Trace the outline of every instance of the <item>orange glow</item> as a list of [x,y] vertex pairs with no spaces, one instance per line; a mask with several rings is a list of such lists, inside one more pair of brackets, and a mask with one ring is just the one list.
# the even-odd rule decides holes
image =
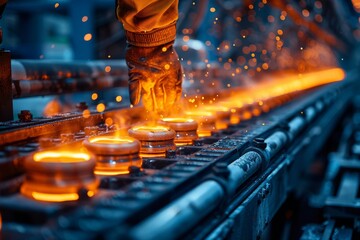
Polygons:
[[109,73],[111,70],[111,66],[106,66],[105,68],[105,72]]
[[352,0],[352,3],[354,8],[356,12],[360,13],[360,0]]
[[92,34],[88,33],[84,35],[84,40],[86,41],[90,41],[92,38]]
[[154,157],[160,157],[165,156],[166,151],[169,149],[175,150],[176,148],[174,141],[176,134],[176,132],[169,127],[162,125],[155,125],[151,126],[147,125],[143,125],[139,126],[135,126],[129,129],[128,132],[130,136],[135,138],[141,142],[140,151],[140,157],[147,157],[149,156]]
[[83,16],[82,18],[82,22],[84,22],[88,21],[88,16]]
[[165,118],[161,119],[162,123],[168,126],[176,132],[176,135],[174,141],[176,146],[181,146],[190,145],[194,142],[192,141],[198,138],[197,131],[198,127],[198,123],[193,119],[181,117],[176,117],[174,118]]
[[83,115],[84,118],[89,118],[91,114],[90,110],[86,109],[87,110],[84,110],[82,115]]
[[230,119],[230,123],[233,124],[239,124],[241,119],[240,118],[238,115],[232,114],[234,115],[231,115]]
[[98,94],[96,93],[94,93],[91,95],[91,99],[94,100],[98,99]]
[[230,110],[228,107],[216,105],[211,105],[209,106],[205,106],[204,109],[212,112],[215,111],[222,111],[226,112]]
[[105,120],[105,124],[109,126],[111,126],[113,123],[113,119],[109,117],[110,118],[106,118]]
[[97,111],[100,112],[104,112],[106,108],[105,105],[106,104],[100,103],[96,106]]
[[53,101],[52,99],[49,103],[48,102],[44,108],[43,113],[43,115],[47,117],[52,116],[58,114],[62,112],[62,105],[59,100],[55,99]]
[[[93,172],[97,175],[106,176],[113,176],[120,175],[129,174],[129,171],[128,170],[118,171],[104,171],[96,170]],[[127,164],[126,168],[127,168],[129,164]],[[140,164],[141,166],[141,163]]]
[[136,131],[151,132],[160,132],[169,131],[169,128],[165,126],[162,126],[158,125],[156,126],[136,126],[132,128],[132,129]]
[[89,155],[85,153],[80,153],[68,151],[43,151],[45,152],[40,152],[36,153],[33,157],[34,161],[39,162],[53,162],[70,163],[81,162],[90,160],[90,155]]
[[163,118],[162,121],[169,122],[177,123],[190,122],[194,122],[194,120],[189,118]]
[[[337,82],[343,80],[345,76],[345,72],[340,68],[333,68],[309,73],[299,74],[290,74],[282,76],[276,76],[276,79],[272,79],[272,81],[264,81],[252,88],[249,88],[243,91],[238,91],[236,95],[226,100],[228,102],[232,102],[235,107],[239,102],[239,98],[243,103],[251,104],[255,101],[259,101],[284,95],[293,92],[300,91],[308,89],[330,83]],[[251,118],[253,114],[258,115],[261,109],[256,109],[252,112],[247,111],[243,111],[241,119],[247,119]],[[268,110],[268,106],[262,109]]]
[[134,142],[134,139],[129,137],[123,136],[124,137],[108,136],[98,136],[100,137],[96,137],[89,139],[90,143],[110,144],[115,144],[113,143],[120,144],[125,143]]
[[88,191],[87,193],[88,197],[93,197],[95,194],[95,192],[93,191]]
[[213,114],[209,111],[194,111],[192,112],[188,111],[190,112],[185,112],[185,114],[189,116],[200,117],[213,116]]
[[[95,155],[95,159],[97,160],[95,169],[94,173],[97,175],[107,176],[111,176],[123,174],[128,174],[129,172],[128,168],[131,166],[136,166],[141,167],[142,163],[142,159],[135,155],[139,153],[140,147],[140,143],[135,139],[131,137],[127,136],[99,136],[95,137],[91,137],[87,139],[83,143],[87,150],[91,152]],[[100,156],[101,160],[99,162],[98,159]]]
[[212,135],[211,131],[209,130],[199,130],[201,129],[197,130],[197,133],[199,137],[208,137]]
[[24,165],[26,172],[26,177],[20,189],[21,194],[34,200],[50,202],[56,202],[75,201],[79,199],[78,191],[81,188],[87,189],[87,191],[91,191],[88,196],[94,195],[100,182],[94,176],[93,171],[95,163],[90,154],[79,152],[75,152],[67,150],[55,150],[53,151],[46,151],[38,152],[31,156],[31,155],[25,160]]
[[252,117],[252,115],[250,111],[244,111],[243,116],[242,114],[242,119],[245,120],[251,119]]
[[185,114],[193,118],[197,121],[199,125],[198,128],[197,133],[199,137],[204,137],[211,136],[213,131],[216,129],[215,124],[215,117],[213,113],[209,111],[193,111],[191,112],[185,112]]
[[116,98],[116,102],[121,102],[122,100],[122,96],[117,96]]
[[32,192],[31,194],[34,199],[39,201],[54,202],[60,202],[71,201],[75,201],[79,199],[79,195],[76,193],[72,193],[56,194],[52,194],[36,192]]
[[59,3],[55,3],[54,7],[57,8],[61,5]]
[[261,110],[258,108],[254,108],[252,112],[255,117],[256,115],[256,117],[260,115],[261,114]]
[[305,17],[309,17],[310,16],[310,12],[306,9],[302,10],[302,15]]
[[230,108],[227,107],[222,105],[209,105],[204,107],[205,110],[213,113],[216,118],[215,124],[215,128],[219,130],[226,129],[230,120],[231,113]]

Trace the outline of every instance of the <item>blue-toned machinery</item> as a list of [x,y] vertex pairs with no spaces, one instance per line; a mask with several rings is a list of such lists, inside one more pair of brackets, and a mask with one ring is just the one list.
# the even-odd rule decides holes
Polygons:
[[[130,106],[127,91],[127,68],[119,46],[125,47],[125,39],[121,31],[114,33],[105,26],[116,26],[108,17],[101,18],[101,24],[95,23],[93,16],[106,16],[105,11],[113,12],[113,1],[92,1],[81,11],[74,10],[88,1],[9,1],[7,8],[9,14],[1,19],[5,38],[25,19],[32,24],[38,16],[31,15],[32,8],[75,18],[68,41],[73,43],[63,49],[70,49],[64,60],[50,59],[45,50],[28,49],[5,40],[0,51],[0,239],[299,239],[358,239],[360,235],[360,113],[358,44],[360,39],[360,1],[293,1],[281,0],[217,1],[213,0],[181,1],[176,46],[184,68],[184,91],[179,109],[174,109],[174,115],[150,126],[142,106]],[[41,29],[34,29],[36,44],[56,49],[56,44],[42,43]],[[8,1],[0,0],[0,18]],[[92,41],[87,41],[84,35],[92,32]],[[33,52],[36,59],[24,59]],[[5,48],[13,50],[13,59]],[[0,30],[0,43],[4,36]]]

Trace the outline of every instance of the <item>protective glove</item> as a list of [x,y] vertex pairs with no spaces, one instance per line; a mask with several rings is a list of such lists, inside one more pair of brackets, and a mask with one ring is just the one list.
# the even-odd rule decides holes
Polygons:
[[167,115],[174,104],[181,97],[182,69],[178,56],[173,46],[173,41],[168,43],[153,47],[141,47],[128,44],[126,51],[126,60],[129,71],[129,92],[131,104],[135,105],[139,103],[141,98],[144,105],[145,109],[151,112],[155,112],[162,115]]

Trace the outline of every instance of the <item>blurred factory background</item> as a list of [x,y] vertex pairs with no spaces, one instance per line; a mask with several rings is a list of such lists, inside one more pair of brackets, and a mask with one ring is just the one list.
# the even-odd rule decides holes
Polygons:
[[[358,43],[360,38],[359,21],[359,10],[357,1],[278,1],[234,1],[200,0],[198,1],[180,1],[179,6],[180,12],[177,26],[178,34],[176,43],[185,71],[184,95],[201,93],[206,90],[251,85],[260,79],[264,72],[291,71],[301,73],[323,68],[336,66],[345,67],[359,64]],[[9,2],[2,21],[4,35],[2,47],[12,51],[12,59],[58,60],[63,61],[76,60],[80,61],[99,60],[123,60],[126,41],[122,27],[115,17],[113,0],[104,0],[48,1],[44,0],[30,1],[14,0]],[[122,88],[111,92],[104,97],[103,90],[89,92],[62,97],[61,102],[86,102],[90,105],[97,104],[102,101],[111,102],[119,95],[126,101],[128,92]],[[32,109],[31,104],[40,103],[45,106],[52,97],[33,99],[30,105],[27,100],[15,100],[15,115],[20,109],[19,105]],[[36,107],[34,114],[39,117],[43,111]],[[94,92],[99,96],[93,101],[89,100]],[[105,65],[103,71],[110,71],[109,65]],[[214,78],[223,80],[215,82],[208,80]],[[39,93],[37,95],[49,95],[49,92]],[[210,84],[209,88],[203,88],[205,84]],[[126,69],[124,65],[124,76],[126,79]],[[14,95],[16,99],[27,95],[21,96]],[[204,69],[199,75],[199,69]],[[15,68],[13,75],[17,73]],[[63,92],[62,88],[58,92]]]

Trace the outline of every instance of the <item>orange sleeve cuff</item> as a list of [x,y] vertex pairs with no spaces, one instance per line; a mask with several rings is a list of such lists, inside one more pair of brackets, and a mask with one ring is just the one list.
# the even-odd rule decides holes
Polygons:
[[134,45],[134,46],[145,47],[154,47],[162,45],[170,42],[175,40],[176,36],[176,26],[177,25],[173,24],[166,27],[162,28],[155,29],[149,32],[135,32],[125,31],[126,36],[128,43]]

